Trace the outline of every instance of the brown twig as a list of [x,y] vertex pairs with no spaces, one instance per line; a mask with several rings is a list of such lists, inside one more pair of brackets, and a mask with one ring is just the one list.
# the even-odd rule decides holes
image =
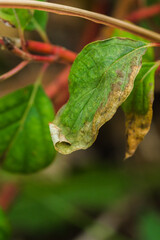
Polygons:
[[79,17],[90,20],[97,23],[117,28],[127,31],[140,36],[149,40],[154,41],[160,42],[160,34],[157,33],[143,28],[127,22],[107,16],[93,12],[92,12],[85,10],[64,5],[57,4],[53,3],[25,0],[21,1],[22,0],[0,0],[0,7],[3,8],[12,8],[29,9],[33,9],[45,11],[58,14],[72,16]]

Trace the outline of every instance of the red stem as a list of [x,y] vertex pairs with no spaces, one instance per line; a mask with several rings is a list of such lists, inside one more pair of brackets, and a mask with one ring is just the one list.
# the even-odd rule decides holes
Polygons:
[[147,7],[143,8],[136,11],[135,11],[125,18],[129,21],[133,22],[137,22],[144,19],[149,18],[160,13],[160,3]]
[[76,53],[73,52],[62,47],[49,44],[50,43],[44,43],[33,41],[27,41],[27,49],[33,52],[36,52],[40,54],[50,54],[45,56],[43,55],[37,55],[26,52],[20,49],[13,44],[10,40],[11,39],[4,37],[6,38],[0,39],[0,44],[4,46],[7,49],[15,54],[15,55],[20,57],[25,60],[30,61],[46,62],[50,63],[59,59],[59,60],[63,60],[73,63],[76,57]]
[[38,55],[34,55],[27,52],[24,52],[24,51],[20,49],[15,46],[14,47],[11,51],[17,56],[18,56],[23,59],[29,61],[45,62],[51,63],[59,59],[59,56],[57,55],[42,56]]
[[76,53],[59,46],[52,45],[48,43],[44,43],[30,40],[28,41],[27,42],[27,46],[26,46],[29,51],[38,53],[45,54],[55,55],[62,59],[63,60],[67,60],[69,62],[73,63],[73,62],[75,59],[77,54]]
[[149,46],[152,47],[160,47],[160,43],[150,43]]
[[0,81],[6,80],[7,79],[14,75],[24,68],[29,62],[28,61],[24,61],[22,62],[14,68],[6,73],[0,76]]
[[1,206],[3,210],[7,210],[13,202],[18,193],[18,189],[17,185],[16,185],[12,183],[5,183],[2,187],[0,191],[0,206]]

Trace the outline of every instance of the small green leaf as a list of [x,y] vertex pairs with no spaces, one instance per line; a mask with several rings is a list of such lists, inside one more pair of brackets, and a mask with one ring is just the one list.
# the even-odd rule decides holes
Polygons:
[[[150,42],[145,39],[136,35],[132,35],[134,34],[118,29],[115,29],[113,33],[113,37],[120,37],[129,38],[134,40],[141,41],[148,43]],[[149,47],[143,57],[143,61],[146,62],[153,62],[155,58],[154,53],[154,49],[150,47],[150,49]]]
[[0,209],[0,240],[8,240],[10,236],[10,229],[9,224],[5,215],[1,208]]
[[133,155],[137,147],[144,137],[148,132],[149,131],[152,119],[152,107],[154,96],[154,77],[155,71],[158,66],[157,64],[153,63],[143,63],[140,71],[135,80],[135,84],[133,90],[130,95],[127,99],[122,105],[122,108],[125,113],[126,119],[126,131],[127,141],[126,158],[127,158]]
[[[18,18],[22,29],[32,31],[30,30],[35,30],[36,28],[34,24],[34,21],[38,22],[42,29],[45,29],[48,17],[47,13],[43,11],[34,10],[18,9],[12,10],[14,9],[8,8],[2,8],[4,9],[0,9],[0,18],[8,22],[12,25],[16,27],[18,27],[18,22],[14,12],[16,12]],[[39,1],[45,1],[43,0],[36,0]]]
[[[48,15],[47,12],[43,11],[41,11],[35,10],[32,18],[28,25],[25,28],[25,30],[31,31],[36,29],[35,22],[34,24],[35,20],[43,30],[45,30],[47,23],[48,19]],[[46,1],[44,0],[37,0],[40,1]]]
[[146,50],[146,43],[140,41],[136,41],[128,39],[118,38],[113,38],[103,41],[98,41],[90,44],[83,49],[76,59],[72,67],[69,78],[69,84],[70,98],[68,102],[59,112],[50,128],[53,141],[57,150],[63,154],[67,154],[79,149],[85,149],[92,145],[96,138],[100,127],[112,118],[119,106],[123,103],[130,93],[133,87],[134,80],[140,69],[142,57]]
[[48,123],[54,119],[52,104],[51,103],[45,94],[41,86],[35,84],[19,90],[4,97],[0,99],[0,158],[2,163],[2,167],[8,171],[17,172],[27,173],[34,172],[43,168],[49,165],[52,161],[55,155],[55,151],[53,147],[48,127]]

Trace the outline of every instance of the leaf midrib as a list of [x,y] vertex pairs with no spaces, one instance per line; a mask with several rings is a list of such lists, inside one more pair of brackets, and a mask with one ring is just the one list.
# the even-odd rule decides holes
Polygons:
[[24,112],[22,116],[21,120],[19,120],[20,124],[18,128],[12,138],[8,146],[4,152],[1,158],[2,158],[3,161],[9,151],[13,145],[16,139],[16,138],[22,129],[24,125],[25,121],[30,110],[33,105],[36,95],[37,92],[40,84],[39,82],[36,82],[34,85],[33,89],[30,96],[28,103]]
[[[81,111],[77,117],[73,124],[70,128],[74,128],[75,125],[85,106],[90,100],[93,96],[95,92],[95,91],[99,86],[100,85],[103,78],[103,77],[110,68],[114,66],[113,65],[117,63],[118,62],[132,53],[138,50],[143,48],[147,48],[148,45],[147,44],[145,45],[140,47],[133,50],[119,58],[110,65],[105,71],[102,75],[102,76],[96,87],[93,89],[93,93],[92,95],[87,101],[83,107]],[[86,95],[88,94],[87,92]]]

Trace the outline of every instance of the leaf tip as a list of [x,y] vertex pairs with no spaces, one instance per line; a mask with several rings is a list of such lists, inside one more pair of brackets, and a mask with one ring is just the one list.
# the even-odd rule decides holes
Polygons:
[[49,123],[49,127],[51,135],[52,140],[54,145],[56,149],[57,150],[62,153],[64,152],[59,149],[60,145],[63,146],[65,145],[70,146],[71,144],[62,133],[61,129],[54,124],[53,123]]
[[124,159],[124,161],[128,160],[131,156],[132,157],[135,151],[131,153],[127,151],[126,151]]

